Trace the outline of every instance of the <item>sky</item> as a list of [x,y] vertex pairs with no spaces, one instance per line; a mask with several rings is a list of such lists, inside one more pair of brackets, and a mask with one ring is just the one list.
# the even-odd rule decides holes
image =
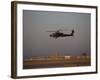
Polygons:
[[[87,53],[89,55],[91,50],[90,49],[90,22],[91,24],[90,20],[91,16],[89,13],[81,13],[65,12],[47,11],[41,11],[27,10],[23,10],[23,58],[25,59],[30,58],[45,57],[53,55],[57,53],[60,55],[73,55],[71,56],[77,55],[81,55],[83,53]],[[68,30],[62,32],[67,34],[71,33],[72,28],[75,31],[74,36],[66,37],[62,37],[55,39],[51,37],[48,36],[51,34],[52,34],[52,32],[48,32],[46,31],[51,31],[60,30],[58,29]]]

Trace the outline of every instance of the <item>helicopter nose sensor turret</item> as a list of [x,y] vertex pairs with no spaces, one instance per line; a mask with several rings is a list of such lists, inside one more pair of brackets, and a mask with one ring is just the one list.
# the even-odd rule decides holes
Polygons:
[[53,37],[52,33],[50,36],[51,37]]
[[50,37],[55,37],[55,34],[50,34]]

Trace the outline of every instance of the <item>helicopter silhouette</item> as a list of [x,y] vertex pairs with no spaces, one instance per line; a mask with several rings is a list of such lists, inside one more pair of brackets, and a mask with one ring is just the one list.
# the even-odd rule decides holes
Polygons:
[[56,39],[60,37],[65,37],[74,36],[74,29],[72,29],[70,34],[66,34],[60,31],[64,31],[60,29],[59,30],[53,31],[46,31],[49,32],[55,32],[51,34],[48,36],[55,38]]

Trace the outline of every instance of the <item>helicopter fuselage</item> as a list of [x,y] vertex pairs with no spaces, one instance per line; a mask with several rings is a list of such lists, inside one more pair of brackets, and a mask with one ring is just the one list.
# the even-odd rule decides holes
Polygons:
[[50,37],[52,37],[56,39],[59,37],[62,37],[73,36],[74,32],[74,30],[71,30],[73,31],[69,34],[65,34],[60,32],[59,31],[51,34]]

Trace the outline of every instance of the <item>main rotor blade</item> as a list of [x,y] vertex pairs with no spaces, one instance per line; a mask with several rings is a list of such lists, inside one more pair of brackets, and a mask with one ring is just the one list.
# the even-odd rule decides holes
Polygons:
[[57,32],[55,31],[45,31],[48,32]]
[[57,29],[59,30],[49,31],[45,31],[48,32],[52,32],[63,31],[71,31],[75,29]]
[[73,29],[59,29],[59,31],[71,31]]

